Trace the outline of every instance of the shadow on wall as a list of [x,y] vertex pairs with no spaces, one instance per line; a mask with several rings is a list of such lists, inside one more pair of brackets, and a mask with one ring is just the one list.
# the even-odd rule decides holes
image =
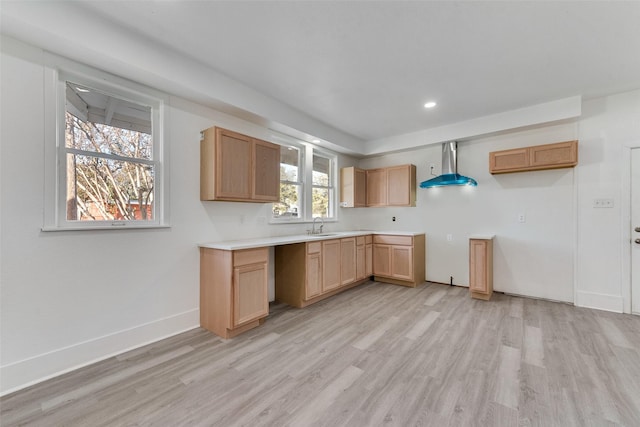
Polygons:
[[492,179],[503,189],[532,188],[536,188],[551,187],[557,184],[568,175],[573,174],[573,168],[568,169],[562,169],[535,171],[518,172],[514,173],[492,175]]

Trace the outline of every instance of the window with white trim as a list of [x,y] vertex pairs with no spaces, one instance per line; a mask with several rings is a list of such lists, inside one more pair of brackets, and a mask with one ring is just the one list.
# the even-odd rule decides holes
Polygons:
[[337,159],[335,155],[308,144],[300,142],[293,142],[288,138],[278,138],[281,147],[280,178],[280,202],[273,204],[272,222],[310,222],[316,217],[321,217],[325,219],[335,219],[336,196],[335,192]]
[[97,80],[57,70],[51,70],[56,76],[55,92],[56,108],[55,168],[48,168],[55,176],[55,197],[47,197],[54,206],[45,215],[45,230],[65,230],[133,228],[166,226],[164,185],[163,178],[162,121],[163,100],[117,84],[110,84],[103,79]]
[[280,203],[273,203],[273,219],[304,219],[304,184],[303,179],[304,175],[302,167],[304,160],[304,146],[281,146],[280,175]]
[[334,163],[330,157],[313,153],[312,184],[312,217],[333,218],[334,207],[335,199],[334,195],[333,176]]

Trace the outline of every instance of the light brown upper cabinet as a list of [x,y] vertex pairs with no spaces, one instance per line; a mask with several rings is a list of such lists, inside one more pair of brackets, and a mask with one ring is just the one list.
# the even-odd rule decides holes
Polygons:
[[214,127],[203,131],[203,138],[201,142],[201,171],[200,194],[201,200],[240,201],[245,202],[277,202],[279,198],[279,190],[280,146],[219,127]]
[[[397,166],[366,170],[366,206],[371,207],[398,206],[415,206],[416,196],[416,169],[415,165],[408,164]],[[343,181],[340,186],[345,186]],[[350,207],[342,204],[343,207]]]
[[366,205],[375,207],[378,206],[387,206],[387,170],[383,168],[376,169],[366,170]]
[[367,202],[366,183],[366,171],[355,167],[346,167],[341,169],[340,180],[340,207],[365,207]]
[[415,165],[408,164],[399,166],[387,167],[387,206],[415,206],[416,196],[416,169]]
[[576,166],[578,161],[578,140],[534,146],[491,152],[489,159],[489,165],[490,173],[495,174],[537,170],[541,170],[561,168],[567,168]]

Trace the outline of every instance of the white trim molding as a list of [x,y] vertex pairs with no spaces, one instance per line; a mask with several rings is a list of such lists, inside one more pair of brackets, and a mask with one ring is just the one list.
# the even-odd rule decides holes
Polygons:
[[199,308],[167,317],[124,330],[86,341],[4,365],[0,367],[0,396],[8,394],[46,380],[114,356],[195,328],[199,327]]
[[582,291],[578,291],[576,294],[575,306],[619,313],[623,313],[624,305],[623,297],[619,295],[614,295],[595,293]]

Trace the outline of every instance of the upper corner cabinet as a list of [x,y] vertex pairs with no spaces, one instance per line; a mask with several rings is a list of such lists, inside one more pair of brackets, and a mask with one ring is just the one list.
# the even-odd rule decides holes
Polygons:
[[341,169],[340,180],[341,178],[340,195],[340,207],[366,207],[366,171],[352,166],[353,167],[346,167]]
[[265,203],[278,201],[280,182],[279,172],[280,162],[280,146],[219,127],[213,127],[203,131],[201,142],[200,199],[204,201],[229,201]]

